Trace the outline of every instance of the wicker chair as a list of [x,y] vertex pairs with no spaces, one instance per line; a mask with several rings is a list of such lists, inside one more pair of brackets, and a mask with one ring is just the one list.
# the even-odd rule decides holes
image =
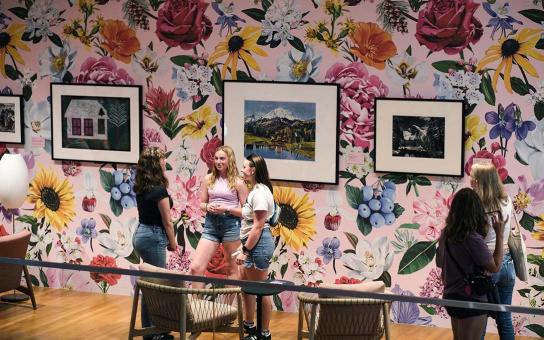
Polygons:
[[[137,336],[147,335],[172,331],[179,332],[181,340],[189,339],[190,340],[197,339],[202,332],[238,333],[240,340],[244,338],[241,293],[241,288],[198,289],[186,288],[184,282],[161,279],[147,278],[140,278],[136,280],[129,334],[129,340]],[[139,301],[140,290],[145,301],[154,326],[140,329],[134,328]],[[231,304],[236,297],[237,307]],[[230,324],[238,318],[238,325]],[[187,339],[186,333],[191,333]]]
[[[312,340],[375,340],[381,339],[384,334],[386,340],[390,340],[389,317],[389,312],[391,305],[391,301],[374,299],[340,298],[329,298],[313,297],[303,293],[299,293],[298,298],[300,302],[299,312],[298,333],[298,340],[305,338]],[[308,326],[308,330],[303,330],[304,317]]]

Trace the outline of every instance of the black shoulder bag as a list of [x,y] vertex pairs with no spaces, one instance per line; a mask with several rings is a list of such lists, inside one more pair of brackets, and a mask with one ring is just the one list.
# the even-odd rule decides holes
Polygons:
[[449,248],[448,242],[446,240],[446,250],[452,260],[459,271],[463,276],[463,278],[467,284],[466,291],[467,295],[471,295],[473,291],[477,296],[487,295],[495,290],[495,284],[490,276],[484,274],[475,267],[474,273],[470,274],[466,274],[462,268],[452,255]]

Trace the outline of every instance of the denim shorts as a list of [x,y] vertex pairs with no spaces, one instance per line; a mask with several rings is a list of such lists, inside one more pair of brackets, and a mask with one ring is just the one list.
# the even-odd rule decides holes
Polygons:
[[[261,270],[267,270],[269,267],[269,263],[275,249],[274,239],[271,232],[269,228],[264,228],[259,239],[257,243],[246,257],[245,261],[243,265],[249,268],[254,265],[256,269]],[[247,238],[240,240],[244,246],[247,241]]]
[[224,213],[220,214],[215,214],[207,213],[203,232],[201,237],[217,243],[236,241],[240,239],[240,235],[241,221],[239,217],[229,214]]

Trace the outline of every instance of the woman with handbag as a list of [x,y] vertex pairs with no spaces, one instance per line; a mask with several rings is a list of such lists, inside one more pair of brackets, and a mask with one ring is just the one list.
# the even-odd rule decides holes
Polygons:
[[[492,253],[485,244],[484,239],[487,233],[488,222],[486,218],[483,205],[477,194],[469,188],[463,188],[455,195],[446,222],[446,226],[439,239],[439,249],[442,266],[442,278],[444,285],[443,299],[482,302],[488,302],[487,295],[477,295],[478,286],[473,283],[479,279],[486,279],[481,273],[483,269],[493,273],[500,272],[503,254],[503,232],[505,223],[508,219],[503,220],[501,213],[492,217],[492,226],[497,235],[496,242],[497,246]],[[477,340],[481,338],[486,323],[488,311],[484,310],[453,307],[447,307],[446,309],[451,318],[454,340]],[[491,282],[488,276],[487,281]]]
[[[471,186],[481,199],[488,219],[500,211],[503,216],[510,216],[509,220],[505,225],[503,236],[503,243],[499,245],[503,250],[502,266],[499,272],[492,275],[493,280],[497,286],[501,304],[511,304],[515,281],[515,270],[513,260],[509,250],[508,243],[509,236],[511,229],[511,221],[515,218],[513,210],[513,206],[512,202],[508,196],[495,167],[492,163],[477,163],[472,166],[470,181]],[[514,340],[515,336],[510,312],[498,312],[496,320],[499,335],[501,340]],[[490,227],[484,240],[486,244],[491,251],[495,250],[497,234]],[[482,340],[485,336],[485,328],[482,337]]]

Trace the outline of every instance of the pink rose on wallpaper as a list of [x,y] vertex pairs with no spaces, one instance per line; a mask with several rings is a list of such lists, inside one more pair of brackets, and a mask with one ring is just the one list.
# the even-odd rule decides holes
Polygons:
[[378,97],[386,97],[388,93],[388,87],[376,76],[369,74],[366,68],[362,63],[356,62],[346,66],[342,63],[335,63],[327,70],[325,83],[336,83],[340,84],[341,90],[340,116],[341,126],[341,132],[347,140],[364,149],[370,147],[370,141],[374,139],[374,99]]
[[436,52],[444,50],[446,54],[453,55],[457,54],[467,47],[470,43],[474,44],[478,42],[483,34],[483,28],[481,23],[474,15],[474,13],[480,5],[471,0],[432,0],[427,3],[425,8],[419,12],[419,16],[417,24],[415,37],[421,45],[425,45],[431,51]]
[[202,231],[202,212],[199,207],[200,203],[200,191],[201,177],[194,176],[185,182],[177,175],[175,181],[170,186],[168,190],[173,200],[173,206],[171,210],[171,213],[174,220],[183,219],[183,223],[189,227],[191,232]]
[[151,146],[155,146],[160,148],[166,152],[167,151],[167,147],[165,143],[163,142],[162,135],[159,131],[159,130],[152,128],[147,128],[143,129],[143,141],[142,139],[143,148],[146,148]]
[[133,78],[122,68],[118,68],[113,58],[109,57],[101,57],[98,61],[95,57],[90,57],[85,60],[81,66],[79,74],[74,76],[72,83],[104,84],[125,85],[132,85],[135,83]]
[[207,40],[211,35],[213,28],[212,21],[204,14],[210,3],[199,0],[194,0],[190,1],[184,0],[168,0],[160,10],[159,8],[156,30],[157,37],[171,47],[175,47],[179,46],[185,50],[190,50],[201,42],[201,40]]
[[207,164],[209,170],[213,170],[214,155],[217,148],[218,147],[222,145],[222,141],[218,138],[215,137],[210,140],[206,142],[201,150],[200,154],[200,158]]
[[505,168],[506,164],[506,159],[501,155],[495,155],[488,151],[484,150],[480,150],[475,154],[470,157],[465,165],[465,173],[470,176],[471,170],[474,163],[474,159],[481,158],[490,159],[499,173],[499,177],[502,182],[508,178],[508,170]]
[[420,234],[425,236],[429,240],[435,240],[439,238],[445,226],[445,221],[449,211],[448,206],[448,201],[437,190],[435,196],[430,201],[420,198],[415,202],[413,204],[415,215],[412,222],[420,224],[419,230]]
[[66,177],[75,177],[80,175],[82,171],[82,162],[78,161],[62,161],[62,168],[63,172]]

